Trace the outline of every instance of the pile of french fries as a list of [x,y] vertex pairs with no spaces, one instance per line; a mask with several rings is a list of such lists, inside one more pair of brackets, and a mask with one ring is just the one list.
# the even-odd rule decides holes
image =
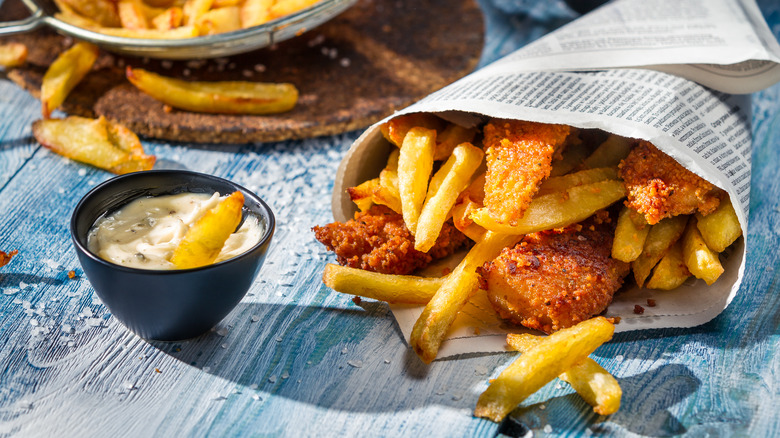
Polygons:
[[0,44],[0,66],[7,68],[11,68],[20,66],[24,64],[28,55],[28,49],[24,44],[18,43],[6,43],[4,44]]
[[67,23],[103,34],[123,37],[153,39],[180,39],[229,32],[260,25],[310,7],[320,0],[118,0],[54,0],[60,11],[54,16]]
[[[426,304],[413,329],[409,344],[426,364],[435,359],[439,348],[456,316],[480,285],[477,268],[496,257],[503,248],[514,245],[526,234],[575,224],[625,198],[626,190],[618,175],[618,164],[627,156],[634,144],[631,139],[610,135],[596,147],[582,142],[570,144],[560,160],[554,162],[551,176],[543,182],[522,218],[511,225],[498,222],[491,218],[483,204],[485,179],[484,153],[471,144],[478,131],[452,124],[430,114],[415,113],[397,117],[380,126],[384,138],[395,146],[379,176],[347,191],[362,212],[376,204],[382,204],[401,214],[408,229],[415,237],[415,249],[426,252],[435,241],[445,221],[451,218],[456,227],[475,242],[455,270],[440,278],[380,274],[331,264],[327,265],[322,281],[334,290],[393,303]],[[620,213],[612,250],[613,258],[632,263],[638,285],[658,289],[674,289],[691,275],[712,284],[723,271],[717,255],[741,235],[741,227],[726,195],[717,211],[708,215],[677,216],[649,226],[642,217],[626,207]],[[559,374],[574,387],[600,413],[607,415],[619,407],[620,389],[616,381],[586,356],[612,335],[611,323],[596,318],[541,339],[521,341],[511,335],[506,342],[513,348],[528,352],[521,357],[523,364],[510,366],[508,377],[499,377],[481,399],[474,414],[498,421],[528,395]]]

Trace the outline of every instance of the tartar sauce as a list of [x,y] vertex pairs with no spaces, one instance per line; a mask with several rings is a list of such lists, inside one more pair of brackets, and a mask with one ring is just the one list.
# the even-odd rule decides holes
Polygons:
[[[174,265],[169,261],[175,249],[191,225],[221,200],[219,193],[212,194],[182,193],[182,194],[140,198],[129,203],[120,209],[98,219],[88,233],[88,247],[91,252],[108,261],[127,267],[158,270],[175,269]],[[232,258],[245,252],[258,243],[264,231],[257,217],[249,215],[239,229],[228,238],[215,263]]]

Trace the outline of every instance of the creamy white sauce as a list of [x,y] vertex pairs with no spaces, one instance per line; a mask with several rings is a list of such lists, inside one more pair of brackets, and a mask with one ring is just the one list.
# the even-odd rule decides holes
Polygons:
[[[88,234],[88,247],[91,252],[108,261],[127,267],[158,270],[175,269],[170,260],[174,250],[189,228],[193,224],[209,210],[215,207],[221,198],[219,193],[212,194],[182,193],[182,194],[142,198],[132,201],[120,209],[98,219]],[[264,231],[257,218],[249,214],[239,229],[228,238],[215,263],[232,258],[245,252],[258,243]]]

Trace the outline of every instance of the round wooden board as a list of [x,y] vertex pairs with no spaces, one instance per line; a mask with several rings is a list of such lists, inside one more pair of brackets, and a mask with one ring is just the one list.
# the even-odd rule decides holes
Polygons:
[[[329,135],[365,127],[471,72],[477,65],[483,45],[484,24],[480,9],[474,0],[433,0],[421,3],[415,0],[360,0],[353,7],[331,21],[300,36],[271,47],[224,59],[195,61],[163,61],[134,58],[102,53],[93,70],[68,98],[63,107],[66,113],[94,117],[101,115],[123,124],[140,135],[167,140],[206,143],[239,143],[273,141]],[[161,103],[135,89],[124,77],[125,65],[137,66],[166,75],[193,80],[239,80],[263,82],[292,82],[301,91],[298,105],[290,112],[268,116],[198,114],[176,110],[166,112]],[[44,70],[71,41],[48,30],[0,39],[0,43],[11,40],[24,42],[30,50],[27,65],[8,72],[8,77],[38,97]],[[0,16],[12,18],[26,15],[19,0],[7,0],[0,9]]]

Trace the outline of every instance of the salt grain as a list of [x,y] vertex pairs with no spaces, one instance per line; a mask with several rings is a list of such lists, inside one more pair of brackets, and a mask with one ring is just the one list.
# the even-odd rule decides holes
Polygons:
[[350,66],[351,64],[351,60],[348,58],[342,58],[340,61],[340,65],[345,68]]
[[224,327],[222,327],[217,330],[216,329],[216,334],[221,337],[223,337],[227,335],[229,331],[228,328]]
[[253,322],[257,322],[261,319],[259,318],[261,317],[255,315],[251,316],[250,320]]
[[261,397],[257,394],[253,394],[252,397],[255,401],[260,401],[261,399]]
[[618,361],[623,361],[624,357],[623,355],[617,355],[616,357],[615,355],[615,360]]
[[9,287],[4,289],[3,292],[4,295],[13,295],[19,292],[20,290],[21,289]]
[[276,342],[282,342],[283,340],[283,339],[281,336],[276,338]]
[[286,380],[287,379],[290,377],[289,373],[285,371],[281,374],[281,378]]
[[249,387],[250,389],[254,390],[258,389],[258,385],[254,383],[252,384],[250,384]]
[[489,371],[487,367],[480,365],[479,365],[475,367],[475,373],[478,375],[486,375],[488,372]]
[[347,362],[347,364],[354,368],[360,368],[363,366],[363,362],[360,360],[351,360]]
[[87,172],[86,169],[83,168],[79,169],[78,172],[77,172],[79,176],[85,176]]
[[551,425],[549,424],[548,424],[544,426],[543,431],[548,434],[551,433],[552,433],[553,430]]
[[278,378],[274,375],[272,375],[268,378],[268,382],[274,384],[272,383],[276,383],[277,379]]
[[39,326],[40,323],[39,322],[37,319],[31,319],[30,321],[30,325],[35,326]]
[[462,399],[462,395],[458,394],[454,394],[452,397],[453,402],[454,401],[458,401]]

